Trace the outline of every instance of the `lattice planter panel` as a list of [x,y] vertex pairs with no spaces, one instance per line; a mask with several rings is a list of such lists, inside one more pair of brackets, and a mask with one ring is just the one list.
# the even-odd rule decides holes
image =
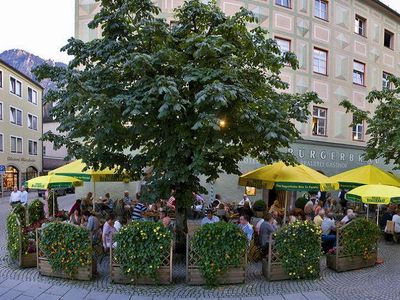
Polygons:
[[17,218],[17,222],[19,226],[19,252],[18,256],[17,263],[20,268],[29,268],[36,267],[37,265],[37,257],[36,253],[25,253],[23,250],[23,232],[22,234],[23,227],[20,223],[18,219]]
[[172,271],[173,261],[172,263],[173,255],[173,245],[171,242],[171,247],[165,251],[164,256],[163,263],[157,271],[157,277],[156,279],[148,277],[131,278],[124,273],[122,268],[118,262],[115,256],[115,252],[110,248],[110,267],[111,279],[113,283],[128,284],[148,285],[157,284],[167,285],[172,283]]
[[[192,249],[191,244],[191,237],[187,235],[187,241],[186,264],[187,268],[186,277],[186,282],[191,285],[204,285],[206,284],[205,280],[202,275],[201,270],[198,263],[200,259],[199,255]],[[234,284],[245,283],[246,273],[247,253],[241,262],[240,266],[233,266],[228,268],[227,272],[217,278],[218,284]]]
[[[36,231],[37,266],[39,273],[44,276],[55,277],[67,279],[70,279],[86,281],[90,280],[94,277],[97,272],[97,265],[96,261],[92,258],[90,265],[79,267],[73,275],[66,274],[66,273],[60,270],[53,270],[53,269],[48,259],[40,248],[40,233],[43,229],[41,228]],[[91,236],[88,232],[88,239],[91,240]],[[64,237],[60,236],[60,240]]]
[[290,279],[289,275],[286,273],[284,269],[280,259],[274,246],[274,242],[271,238],[269,244],[269,250],[267,259],[263,259],[262,266],[262,270],[263,274],[269,281],[273,281],[286,280]]
[[334,270],[338,272],[342,272],[352,270],[360,269],[374,266],[376,262],[377,258],[377,253],[378,245],[375,246],[376,251],[371,254],[368,258],[364,258],[362,255],[356,256],[351,256],[349,251],[346,247],[343,241],[343,234],[344,230],[351,230],[347,228],[348,224],[339,229],[338,227],[337,233],[337,237],[336,254],[327,254],[326,259],[327,267]]

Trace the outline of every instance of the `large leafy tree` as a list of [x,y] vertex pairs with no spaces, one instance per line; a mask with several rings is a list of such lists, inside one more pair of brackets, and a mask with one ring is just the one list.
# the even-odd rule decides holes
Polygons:
[[[90,24],[91,28],[102,27],[102,37],[86,43],[72,37],[64,48],[73,58],[66,69],[44,66],[36,71],[39,79],[49,78],[58,84],[59,89],[48,93],[47,101],[58,101],[52,115],[59,123],[60,135],[48,134],[46,138],[54,142],[56,147],[66,146],[70,154],[97,168],[117,165],[126,170],[135,178],[141,177],[146,167],[152,166],[152,172],[147,182],[149,194],[155,197],[164,196],[171,187],[175,185],[179,217],[184,215],[185,208],[190,204],[192,191],[203,191],[198,177],[204,174],[209,181],[215,180],[220,172],[239,174],[238,162],[246,156],[252,156],[265,163],[280,160],[294,162],[293,155],[280,151],[301,136],[293,123],[308,121],[310,103],[319,101],[315,93],[291,94],[283,92],[289,86],[279,78],[282,67],[298,68],[297,60],[293,53],[281,53],[276,43],[267,36],[267,32],[259,27],[249,30],[248,25],[257,21],[252,13],[244,9],[231,16],[227,16],[219,9],[214,1],[204,5],[200,0],[187,1],[175,11],[175,21],[172,26],[159,17],[160,9],[150,0],[101,0],[101,10]],[[185,225],[184,217],[179,224]]]
[[374,159],[383,158],[386,164],[394,163],[395,167],[400,168],[400,96],[400,78],[389,76],[388,83],[388,87],[381,90],[374,90],[369,93],[366,99],[369,103],[373,104],[375,108],[373,112],[362,110],[357,107],[348,100],[341,101],[341,105],[346,108],[346,113],[353,113],[353,121],[351,126],[365,122],[367,126],[366,134],[369,136],[364,156],[365,159]]

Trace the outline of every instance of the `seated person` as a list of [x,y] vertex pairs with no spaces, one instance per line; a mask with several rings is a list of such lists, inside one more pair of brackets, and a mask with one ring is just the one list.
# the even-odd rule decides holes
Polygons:
[[213,215],[213,211],[211,209],[207,209],[206,212],[206,216],[202,219],[201,224],[201,226],[204,226],[206,224],[210,224],[215,223],[220,221],[220,219],[216,216]]
[[261,248],[261,250],[264,256],[268,254],[269,242],[271,234],[277,230],[277,228],[274,224],[274,220],[272,214],[268,212],[265,216],[264,221],[261,225],[260,227],[258,239],[259,239],[259,244]]
[[81,199],[77,199],[71,208],[68,214],[68,218],[69,217],[76,211],[74,210],[79,210],[79,214],[81,214],[81,201],[82,203]]
[[111,247],[112,236],[116,233],[116,230],[114,226],[115,217],[111,214],[109,214],[106,219],[106,221],[103,227],[102,236],[103,246],[105,251],[109,250]]
[[344,226],[346,224],[355,218],[356,216],[352,209],[348,209],[347,212],[346,216],[341,220],[341,222]]
[[314,218],[313,221],[315,225],[320,227],[323,221],[323,219],[325,215],[325,211],[324,209],[320,209],[318,212],[318,216],[317,214]]
[[162,209],[160,209],[159,214],[159,223],[160,221],[163,225],[163,226],[172,230],[172,225],[171,219],[168,215],[166,210]]
[[244,207],[244,204],[247,202],[248,203],[250,208],[252,208],[252,206],[251,201],[247,195],[248,194],[244,194],[242,199],[238,204],[238,208]]
[[86,228],[91,232],[92,236],[92,241],[95,242],[99,241],[101,236],[101,234],[99,230],[100,228],[100,223],[96,216],[92,215],[89,211],[84,211],[82,217],[81,226],[85,227]]
[[249,222],[250,218],[248,215],[241,215],[239,219],[239,226],[243,232],[246,236],[248,240],[248,244],[250,244],[250,242],[252,239],[254,231],[252,226]]
[[71,216],[70,217],[69,223],[70,222],[71,224],[78,225],[78,227],[81,223],[81,219],[80,210],[76,209],[75,210]]
[[118,217],[118,219],[117,217],[114,223],[114,228],[115,228],[117,232],[122,228],[122,226],[126,225],[126,220],[123,218]]
[[335,223],[332,212],[328,212],[326,216],[324,216],[321,226],[322,234],[322,242],[332,242],[331,248],[332,247],[334,247],[336,242],[336,233],[335,235],[336,228]]
[[132,220],[137,221],[139,221],[143,219],[143,212],[146,212],[148,210],[147,206],[139,202],[134,205],[132,216]]
[[218,217],[219,218],[227,222],[228,221],[227,216],[227,210],[226,212],[225,207],[223,203],[220,203],[220,204],[217,209],[216,214]]
[[242,208],[238,208],[239,213],[241,216],[246,215],[249,217],[249,221],[250,221],[254,214],[251,208],[250,209],[250,205],[249,202],[244,202],[244,206]]

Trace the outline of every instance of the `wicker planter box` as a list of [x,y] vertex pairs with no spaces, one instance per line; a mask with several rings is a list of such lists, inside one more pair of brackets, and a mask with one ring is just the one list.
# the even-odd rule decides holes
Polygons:
[[171,246],[169,250],[165,255],[164,262],[161,267],[157,271],[157,280],[148,277],[132,278],[125,275],[119,263],[117,263],[113,249],[110,249],[110,270],[111,280],[113,283],[128,284],[148,285],[157,284],[167,285],[172,283],[172,259],[173,257],[172,252],[173,246],[171,242]]
[[[190,244],[190,238],[187,234],[187,241],[186,264],[187,269],[186,272],[186,282],[191,285],[205,285],[206,283],[201,273],[201,269],[197,264],[198,258],[197,254],[191,249]],[[227,272],[217,278],[218,283],[223,284],[236,284],[245,283],[246,275],[246,271],[247,253],[242,261],[240,267],[233,266],[228,268]]]
[[[48,259],[40,248],[40,236],[39,232],[44,229],[37,229],[36,234],[36,240],[37,268],[40,274],[44,276],[56,277],[60,278],[87,281],[91,280],[96,275],[97,271],[97,265],[96,261],[92,258],[91,264],[84,266],[78,268],[76,273],[71,276],[62,271],[54,271],[51,266]],[[88,238],[91,242],[91,235],[88,231]],[[62,237],[59,238],[62,239]]]
[[372,257],[368,259],[364,259],[364,258],[360,256],[356,256],[352,257],[351,256],[343,257],[339,257],[336,255],[327,255],[326,258],[327,267],[334,270],[338,272],[360,269],[374,266],[376,262],[377,258],[377,254],[375,253]]

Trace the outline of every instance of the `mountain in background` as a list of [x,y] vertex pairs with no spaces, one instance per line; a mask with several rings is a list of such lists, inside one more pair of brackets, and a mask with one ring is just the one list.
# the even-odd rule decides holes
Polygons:
[[[67,65],[60,62],[56,62],[52,60],[46,60],[40,57],[30,53],[24,50],[18,49],[11,49],[0,53],[0,59],[1,59],[13,67],[33,80],[37,81],[35,76],[32,72],[33,69],[45,63],[54,66],[67,67]],[[43,105],[43,122],[52,122],[52,118],[50,116],[50,112],[53,105],[49,103]],[[48,79],[40,81],[40,83],[44,89],[44,95],[50,90],[56,88],[56,84]]]
[[[67,65],[60,62],[56,62],[52,60],[46,60],[40,57],[30,53],[24,50],[18,49],[11,49],[0,53],[0,58],[10,65],[18,70],[33,80],[37,81],[35,76],[32,72],[33,69],[45,63],[51,65],[55,66],[66,67]],[[44,93],[51,89],[53,89],[56,87],[54,83],[47,79],[40,82],[44,89]]]

